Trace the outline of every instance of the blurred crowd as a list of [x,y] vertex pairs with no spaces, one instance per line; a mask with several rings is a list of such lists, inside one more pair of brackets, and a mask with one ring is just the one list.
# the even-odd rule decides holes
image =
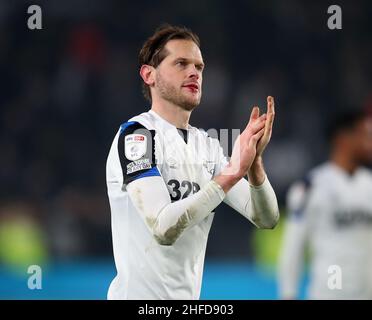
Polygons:
[[[275,96],[277,113],[272,141],[265,155],[266,168],[281,204],[290,183],[326,157],[327,146],[323,133],[328,120],[338,109],[355,108],[372,108],[372,59],[371,24],[372,4],[367,1],[339,3],[343,10],[343,29],[332,31],[327,28],[327,4],[323,2],[267,1],[234,2],[196,1],[179,2],[75,0],[77,1],[0,1],[0,227],[0,243],[7,243],[9,250],[0,250],[0,260],[10,261],[5,251],[14,250],[30,250],[17,247],[17,231],[10,235],[12,221],[26,221],[33,232],[22,241],[24,245],[35,242],[36,256],[43,260],[46,255],[57,258],[112,256],[109,206],[106,194],[105,164],[110,145],[119,125],[134,115],[149,109],[149,104],[142,97],[137,58],[142,42],[163,22],[187,26],[200,35],[205,65],[202,103],[193,113],[191,124],[200,128],[233,129],[244,128],[252,106],[257,105],[264,109],[267,94]],[[211,256],[224,255],[250,255],[249,236],[251,228],[223,205],[211,232],[208,252]],[[28,30],[27,25],[27,7],[31,4],[40,4],[43,13],[42,30]],[[246,248],[230,246],[245,233],[247,244]]]

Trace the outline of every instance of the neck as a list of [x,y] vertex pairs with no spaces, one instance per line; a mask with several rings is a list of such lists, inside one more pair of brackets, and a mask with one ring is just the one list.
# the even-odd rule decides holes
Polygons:
[[334,150],[331,155],[331,162],[333,163],[345,171],[350,174],[353,174],[355,171],[359,166],[358,162],[351,156],[346,152],[342,152],[335,150]]
[[170,123],[178,128],[183,129],[187,129],[188,127],[191,111],[185,110],[178,106],[170,102],[164,100],[160,101],[153,100],[151,108],[154,111],[164,119]]

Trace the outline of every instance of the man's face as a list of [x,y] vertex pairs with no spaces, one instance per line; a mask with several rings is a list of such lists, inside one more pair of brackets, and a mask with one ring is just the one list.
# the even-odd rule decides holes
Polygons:
[[163,49],[167,50],[168,54],[155,70],[155,78],[154,91],[159,97],[176,105],[186,110],[191,111],[200,103],[202,91],[202,74],[204,67],[202,56],[199,47],[193,41],[187,40],[170,40]]
[[355,152],[358,159],[364,164],[372,164],[372,117],[366,117],[357,123],[352,135],[353,139],[353,143],[355,147]]

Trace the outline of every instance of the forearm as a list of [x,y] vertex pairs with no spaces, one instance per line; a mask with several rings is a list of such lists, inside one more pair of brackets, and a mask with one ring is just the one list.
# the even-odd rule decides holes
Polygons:
[[[193,195],[181,200],[171,203],[168,192],[160,177],[154,177],[151,181],[143,179],[135,181],[128,185],[128,191],[133,202],[137,209],[143,217],[146,224],[159,244],[166,245],[171,245],[176,241],[183,231],[197,224],[207,217],[222,201],[225,195],[221,187],[216,182],[211,181],[201,188],[201,190]],[[139,194],[137,190],[142,190]]]
[[255,225],[261,228],[266,228],[273,229],[279,220],[279,209],[275,193],[266,175],[264,168],[263,161],[261,156],[257,156],[248,172],[248,178],[250,185],[250,189],[251,199],[250,206],[251,218]]
[[248,219],[259,228],[273,228],[279,219],[279,212],[275,194],[267,178],[265,176],[265,181],[261,186],[255,187],[249,184],[247,180],[243,178],[231,188],[231,189],[226,195],[224,202]]
[[250,190],[251,200],[249,206],[250,217],[254,224],[259,228],[272,229],[275,227],[279,220],[279,210],[276,196],[274,191],[266,175],[265,174],[263,183],[261,185],[257,186],[250,185]]

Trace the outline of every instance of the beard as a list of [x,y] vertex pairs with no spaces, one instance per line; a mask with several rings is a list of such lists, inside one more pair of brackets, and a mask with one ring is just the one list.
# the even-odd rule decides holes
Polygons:
[[160,96],[165,100],[170,102],[173,104],[178,106],[183,109],[187,111],[191,111],[200,104],[200,98],[193,98],[183,95],[181,91],[177,91],[176,87],[171,84],[173,83],[166,82],[158,73],[156,76],[156,81]]

